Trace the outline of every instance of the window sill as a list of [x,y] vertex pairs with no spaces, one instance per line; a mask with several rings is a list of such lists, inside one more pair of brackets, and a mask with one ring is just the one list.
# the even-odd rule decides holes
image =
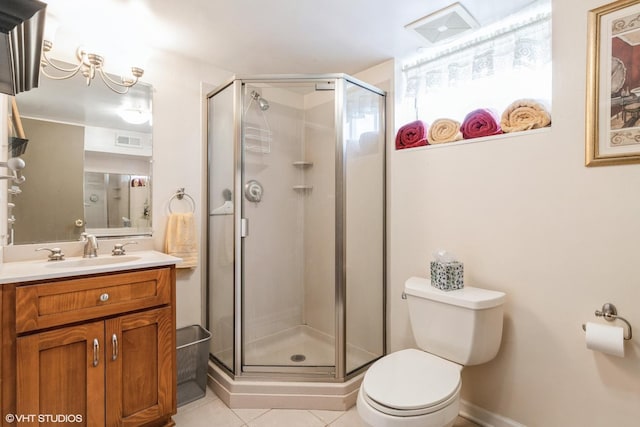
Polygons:
[[427,145],[411,148],[395,150],[397,152],[404,152],[420,150],[429,150],[460,146],[474,143],[500,140],[514,138],[514,137],[534,135],[540,133],[546,133],[551,131],[551,126],[543,128],[517,132],[505,133],[497,135],[469,139],[465,139],[453,142],[443,143],[431,145]]

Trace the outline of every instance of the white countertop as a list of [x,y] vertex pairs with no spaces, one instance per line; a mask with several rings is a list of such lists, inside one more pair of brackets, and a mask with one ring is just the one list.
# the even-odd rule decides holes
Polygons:
[[0,263],[0,284],[52,279],[59,278],[101,273],[112,272],[169,265],[180,263],[182,259],[153,250],[145,250],[143,251],[129,251],[123,256],[101,255],[95,258],[70,257],[60,261],[49,261],[45,258],[36,260],[10,262]]

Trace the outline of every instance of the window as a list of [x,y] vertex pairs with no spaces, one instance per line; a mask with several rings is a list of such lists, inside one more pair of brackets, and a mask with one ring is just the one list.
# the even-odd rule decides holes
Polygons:
[[489,108],[499,115],[515,100],[525,98],[537,99],[550,108],[551,94],[551,3],[546,0],[475,32],[471,36],[439,49],[433,48],[423,52],[421,56],[403,65],[402,71],[404,91],[400,108],[400,120],[404,123],[419,119],[429,124],[440,118],[447,118],[461,122],[468,113],[479,108]]

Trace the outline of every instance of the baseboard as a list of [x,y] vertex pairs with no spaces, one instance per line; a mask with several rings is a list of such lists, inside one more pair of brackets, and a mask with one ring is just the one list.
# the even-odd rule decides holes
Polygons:
[[484,427],[526,427],[525,425],[503,416],[493,413],[473,404],[470,403],[464,400],[460,400],[460,416],[476,423]]

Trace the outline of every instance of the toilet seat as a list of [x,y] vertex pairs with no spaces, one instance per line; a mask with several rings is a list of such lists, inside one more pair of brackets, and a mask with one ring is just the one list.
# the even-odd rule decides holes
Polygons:
[[422,351],[414,349],[406,349],[387,355],[373,364],[366,373],[361,388],[364,400],[374,408],[379,411],[392,416],[414,416],[428,414],[439,410],[449,405],[458,398],[461,386],[460,373],[462,366]]

